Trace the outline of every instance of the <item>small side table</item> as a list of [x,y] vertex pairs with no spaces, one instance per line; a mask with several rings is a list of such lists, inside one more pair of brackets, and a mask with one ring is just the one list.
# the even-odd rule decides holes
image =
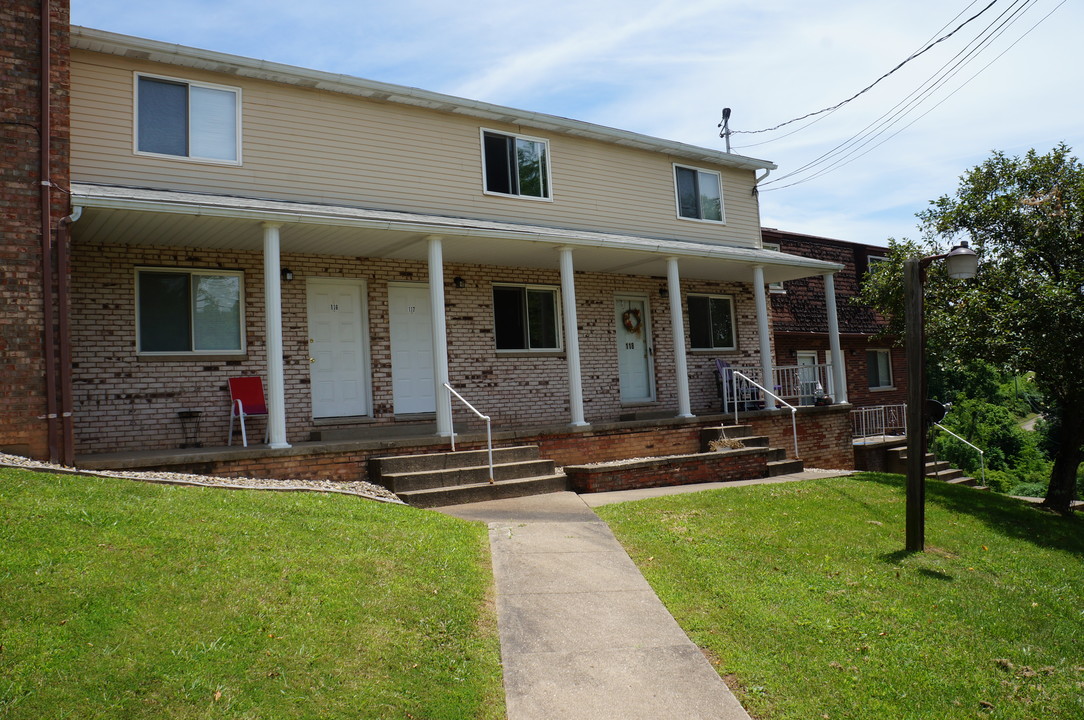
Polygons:
[[204,411],[187,409],[178,411],[178,415],[181,423],[184,441],[179,448],[200,448],[204,444],[199,440],[201,417]]

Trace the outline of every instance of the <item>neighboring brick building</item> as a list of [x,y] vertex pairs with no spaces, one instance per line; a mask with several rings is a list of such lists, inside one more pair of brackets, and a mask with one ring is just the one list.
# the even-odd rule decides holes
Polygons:
[[[51,3],[48,68],[51,112],[44,118],[42,110],[43,30],[40,0],[5,0],[0,6],[0,239],[0,376],[0,450],[58,459],[64,445],[59,435],[65,400],[59,376],[64,350],[56,340],[47,348],[46,313],[53,319],[53,338],[59,337],[55,324],[61,313],[52,298],[57,297],[56,275],[52,270],[60,259],[56,252],[59,221],[68,213],[69,105],[68,2],[60,0]],[[42,188],[43,130],[49,147],[48,178],[57,188]],[[42,204],[49,204],[51,215],[47,227],[42,218]],[[43,246],[42,237],[45,226],[49,236]],[[48,267],[52,276],[42,280]]]
[[[847,399],[855,408],[906,403],[907,368],[904,349],[891,339],[878,337],[887,323],[870,307],[854,302],[860,291],[860,284],[871,263],[886,253],[886,247],[859,244],[763,227],[762,236],[765,247],[778,248],[781,252],[843,264],[845,268],[834,275],[838,320],[847,384]],[[771,288],[771,304],[777,365],[799,364],[815,358],[816,363],[830,362],[828,327],[823,276],[816,276],[779,283]]]

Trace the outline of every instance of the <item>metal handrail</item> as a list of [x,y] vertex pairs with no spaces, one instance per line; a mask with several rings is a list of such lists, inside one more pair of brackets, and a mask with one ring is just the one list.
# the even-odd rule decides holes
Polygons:
[[[493,454],[491,428],[491,418],[481,413],[449,384],[444,382],[444,387],[453,395],[457,398],[480,419],[484,420],[486,424],[487,444],[488,462],[489,480],[490,484],[494,484]],[[452,452],[455,452],[455,433],[453,428],[451,434],[451,444]]]
[[980,459],[980,467],[982,478],[982,484],[985,485],[984,451],[939,423],[932,423],[937,427],[941,429],[978,452]]
[[[739,371],[733,370],[733,375],[741,378],[760,389],[765,393],[784,405],[791,409],[792,417],[792,425],[794,444],[795,458],[800,458],[798,446],[796,426],[796,416],[797,408],[765,388]],[[734,392],[735,424],[738,424],[738,410],[737,383],[734,383]]]

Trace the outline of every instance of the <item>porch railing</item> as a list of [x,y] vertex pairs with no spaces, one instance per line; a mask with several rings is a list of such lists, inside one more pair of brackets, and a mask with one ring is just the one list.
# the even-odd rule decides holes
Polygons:
[[[767,395],[769,395],[790,409],[792,414],[792,429],[793,433],[795,458],[800,458],[798,446],[796,426],[796,418],[797,408],[790,404],[774,393],[768,390],[761,385],[739,371],[734,370],[733,373],[735,380],[743,380],[747,383],[758,388]],[[738,424],[739,383],[735,381],[733,384],[733,401],[735,417],[735,424]]]
[[[808,365],[774,366],[772,370],[772,395],[798,406],[815,406],[822,398],[834,396],[834,384],[831,364],[806,364]],[[724,412],[730,412],[733,408],[729,407],[730,397],[734,395],[729,376],[736,372],[740,372],[746,377],[763,387],[763,371],[758,367],[739,365],[731,365],[724,368],[725,400]],[[755,392],[748,397],[739,398],[739,409],[754,409],[754,403],[760,399]]]
[[906,436],[906,404],[864,407],[852,410],[852,438],[867,442],[871,438],[891,435],[896,436]]
[[[478,417],[485,421],[486,427],[487,442],[488,474],[490,484],[494,484],[493,453],[491,427],[491,418],[481,413],[448,383],[444,383],[444,387]],[[455,453],[455,433],[453,428],[451,434],[451,449]]]

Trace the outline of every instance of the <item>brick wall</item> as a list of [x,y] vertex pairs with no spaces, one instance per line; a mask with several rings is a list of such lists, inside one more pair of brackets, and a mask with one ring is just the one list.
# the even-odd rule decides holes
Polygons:
[[760,478],[768,475],[766,449],[744,449],[742,450],[671,456],[663,458],[600,466],[570,466],[565,468],[571,490],[581,493],[587,493],[655,487],[661,487],[710,482],[721,482]]
[[[851,437],[850,405],[834,405],[821,407],[802,407],[798,409],[796,420],[799,455],[807,468],[854,469],[854,455]],[[762,412],[742,417],[741,422],[752,426],[754,435],[769,436],[772,447],[785,448],[789,457],[794,457],[794,432],[790,412]]]
[[[73,362],[77,450],[82,454],[141,448],[178,447],[183,441],[178,409],[203,409],[201,440],[209,446],[225,445],[229,414],[226,380],[233,375],[266,374],[262,253],[255,251],[210,251],[205,249],[79,244],[73,250]],[[658,292],[666,283],[660,278],[577,272],[575,276],[585,417],[591,423],[616,419],[624,412],[640,409],[677,413],[676,389],[668,300]],[[558,270],[451,265],[445,266],[449,372],[452,385],[494,420],[494,426],[533,427],[569,422],[567,363],[565,354],[495,353],[493,339],[492,282],[560,285]],[[389,328],[388,289],[390,282],[427,282],[425,263],[401,260],[284,254],[280,262],[294,272],[294,281],[282,283],[283,340],[288,441],[307,441],[312,430],[306,278],[351,278],[365,280],[374,422],[394,423]],[[134,275],[137,267],[213,268],[244,271],[247,352],[243,358],[154,359],[136,356]],[[619,395],[615,294],[639,295],[649,302],[648,332],[652,338],[656,403],[631,407],[622,405]],[[685,291],[733,295],[739,326],[737,351],[688,356],[692,411],[709,413],[718,407],[712,369],[715,356],[759,363],[754,300],[749,285],[686,282]],[[475,423],[470,412],[457,403],[452,408],[458,429]],[[263,419],[255,419],[253,435],[263,434]],[[449,279],[462,276],[466,287],[456,289]]]
[[[0,6],[0,377],[0,448],[41,458],[48,455],[47,424],[40,418],[46,414],[43,337],[43,311],[40,198],[40,53],[41,3],[37,0],[5,0]],[[57,0],[50,4],[53,25],[51,63],[51,180],[64,189],[68,187],[69,114],[68,110],[69,60],[67,33],[68,9],[66,0]],[[53,190],[53,228],[67,212],[67,201],[63,191]]]

